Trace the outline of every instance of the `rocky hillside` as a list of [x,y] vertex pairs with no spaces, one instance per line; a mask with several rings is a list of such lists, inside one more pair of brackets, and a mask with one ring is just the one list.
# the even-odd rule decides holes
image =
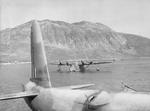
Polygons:
[[134,48],[136,51],[138,56],[149,57],[150,57],[150,39],[147,39],[147,38],[136,35],[130,34],[123,34],[122,32],[121,36],[124,36],[126,39],[129,46],[134,47]]
[[[119,33],[118,33],[114,31],[110,28],[100,23],[93,23],[85,21],[83,21],[76,23],[72,23],[72,24],[61,21],[57,21],[43,20],[44,21],[39,21],[44,39],[47,54],[48,58],[49,61],[59,59],[65,59],[90,58],[112,57],[133,56],[150,56],[150,44],[150,40],[145,38],[144,38],[134,35]],[[25,61],[30,61],[30,31],[32,21],[26,23],[11,29],[2,30],[0,33],[0,57],[2,62]]]

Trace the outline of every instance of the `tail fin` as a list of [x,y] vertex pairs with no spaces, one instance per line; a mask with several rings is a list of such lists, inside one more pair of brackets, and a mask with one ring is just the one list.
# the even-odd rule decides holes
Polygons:
[[51,85],[49,73],[48,69],[46,56],[45,51],[44,45],[43,42],[41,30],[39,25],[37,21],[33,21],[31,28],[31,61],[32,73],[30,81],[31,79],[31,81],[36,83],[38,85],[42,87],[48,88],[52,86]]

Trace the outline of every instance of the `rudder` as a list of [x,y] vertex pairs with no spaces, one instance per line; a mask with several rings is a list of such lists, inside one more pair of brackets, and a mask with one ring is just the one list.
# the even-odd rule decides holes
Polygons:
[[52,86],[51,85],[49,73],[48,69],[46,56],[45,51],[44,44],[43,42],[41,30],[39,25],[37,21],[34,20],[31,27],[31,66],[32,70],[31,79],[30,79],[31,81],[36,83],[38,85],[42,87],[48,88]]

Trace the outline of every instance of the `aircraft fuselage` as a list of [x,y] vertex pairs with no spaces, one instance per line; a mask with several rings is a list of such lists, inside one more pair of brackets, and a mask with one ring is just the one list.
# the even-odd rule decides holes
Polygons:
[[96,92],[97,91],[91,90],[77,90],[61,89],[53,88],[51,89],[42,89],[37,97],[36,97],[32,100],[31,104],[35,111],[94,111],[92,110],[97,111],[150,111],[150,95],[148,94],[127,93],[126,92],[114,93],[108,93],[104,91],[100,92],[95,99],[94,99],[88,104],[91,105],[98,105],[94,108],[96,109],[89,108],[91,107],[88,108],[87,104],[84,104],[87,99],[87,95],[88,96]]
[[96,90],[78,90],[62,89],[53,88],[49,89],[42,89],[37,97],[34,98],[31,102],[31,104],[34,110],[37,111],[85,111],[84,109],[84,105],[81,103],[84,103],[86,101],[87,97],[88,96],[96,92]]

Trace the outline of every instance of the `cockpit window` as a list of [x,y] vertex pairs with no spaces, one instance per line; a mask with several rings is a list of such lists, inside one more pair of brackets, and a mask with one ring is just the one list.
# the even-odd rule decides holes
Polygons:
[[95,100],[95,99],[99,93],[100,92],[97,92],[88,97],[87,102],[87,107],[85,107],[89,110],[96,110],[97,108],[97,106],[91,104],[91,102]]
[[88,98],[89,103],[90,102],[94,100],[95,98],[95,96],[92,96]]

